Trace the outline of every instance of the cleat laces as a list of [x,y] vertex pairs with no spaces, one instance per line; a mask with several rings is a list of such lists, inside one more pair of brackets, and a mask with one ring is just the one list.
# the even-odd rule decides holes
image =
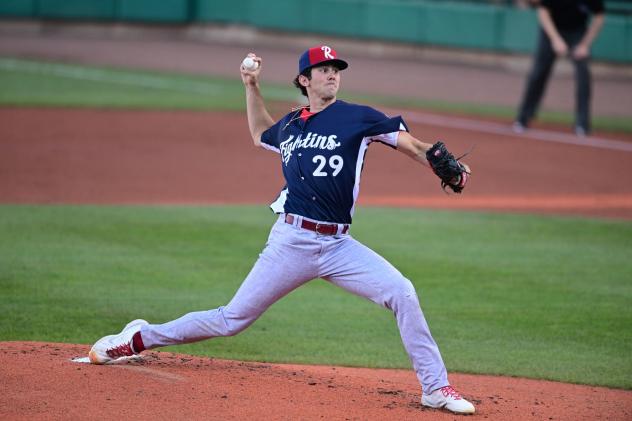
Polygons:
[[105,353],[111,358],[117,358],[127,356],[131,356],[135,354],[132,349],[129,343],[125,343],[116,347],[108,349]]
[[451,386],[447,386],[440,388],[442,395],[447,398],[451,397],[456,400],[458,400],[462,399],[459,393]]

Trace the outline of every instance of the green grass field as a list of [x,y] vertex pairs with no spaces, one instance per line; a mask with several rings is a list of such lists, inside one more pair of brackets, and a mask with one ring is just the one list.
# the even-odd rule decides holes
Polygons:
[[[243,86],[241,80],[123,69],[104,68],[33,61],[0,57],[0,106],[45,106],[131,108],[244,110],[245,106]],[[510,122],[515,114],[515,108],[471,103],[452,103],[441,101],[407,99],[350,92],[342,90],[340,97],[347,100],[386,106],[431,110],[444,113],[465,114],[473,116],[500,118]],[[266,100],[289,102],[300,102],[300,96],[295,88],[288,85],[277,85],[265,83],[262,88]],[[593,123],[594,129],[632,133],[632,120],[622,117],[594,116]],[[543,122],[570,125],[574,117],[569,113],[546,111],[538,118]]]
[[[555,217],[369,208],[359,208],[352,234],[386,257],[415,283],[426,315],[450,371],[521,376],[632,389],[632,264],[630,243],[632,228],[631,222]],[[128,321],[139,316],[154,322],[168,321],[187,312],[212,308],[227,303],[249,270],[263,246],[274,217],[265,206],[237,207],[208,207],[26,206],[2,205],[0,213],[0,340],[58,341],[89,344],[105,334],[117,331]],[[375,305],[348,294],[319,279],[283,298],[249,329],[236,337],[211,340],[170,350],[234,359],[379,367],[410,367],[391,314]],[[222,109],[243,110],[243,88],[239,81],[158,73],[64,65],[0,58],[0,105],[145,108]],[[508,110],[462,104],[418,103],[395,98],[356,97],[377,104],[422,107],[444,111],[509,117]],[[291,87],[268,86],[263,89],[267,99],[296,101],[296,91]],[[594,125],[611,130],[632,131],[632,122],[599,120]],[[388,229],[373,229],[385,220],[389,221]]]
[[[632,389],[632,283],[632,262],[629,258],[630,223],[570,218],[369,208],[359,210],[352,234],[387,258],[414,282],[433,332],[450,371],[513,375]],[[165,322],[187,312],[213,308],[226,303],[239,286],[263,246],[274,217],[265,206],[235,207],[163,207],[15,206],[0,206],[0,329],[0,340],[29,340],[91,343],[104,334],[119,330],[127,321],[140,316],[154,322]],[[318,279],[278,302],[249,329],[239,335],[170,349],[174,351],[233,359],[381,367],[410,367],[390,312]],[[374,230],[383,220],[389,220],[389,230]]]

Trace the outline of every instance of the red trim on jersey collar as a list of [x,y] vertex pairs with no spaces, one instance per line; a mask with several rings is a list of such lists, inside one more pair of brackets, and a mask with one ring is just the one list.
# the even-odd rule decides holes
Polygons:
[[307,121],[310,117],[318,113],[309,111],[307,107],[303,107],[301,111],[300,117],[303,121]]

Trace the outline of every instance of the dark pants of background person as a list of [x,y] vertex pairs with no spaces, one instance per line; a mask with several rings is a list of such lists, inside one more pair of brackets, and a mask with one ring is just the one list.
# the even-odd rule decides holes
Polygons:
[[[538,45],[534,57],[533,66],[528,77],[517,119],[519,123],[526,127],[536,113],[546,87],[556,56],[549,38],[540,27]],[[575,72],[575,128],[582,130],[587,134],[590,130],[590,114],[591,76],[589,66],[589,58],[578,60],[572,57],[572,51],[585,35],[585,29],[571,32],[561,31],[559,32],[569,48],[569,53],[574,64]]]

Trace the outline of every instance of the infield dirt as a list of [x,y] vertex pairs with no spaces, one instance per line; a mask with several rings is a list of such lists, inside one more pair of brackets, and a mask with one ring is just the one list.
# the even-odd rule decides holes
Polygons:
[[[255,149],[248,134],[245,114],[237,112],[214,112],[40,109],[0,109],[0,169],[0,203],[193,204],[270,203],[284,185],[276,153]],[[476,150],[465,159],[474,171],[466,193],[461,195],[445,195],[433,173],[380,143],[369,148],[362,177],[359,204],[502,211],[552,213],[632,219],[632,172],[625,170],[630,164],[630,152],[530,140],[518,136],[483,134],[460,129],[411,124],[411,132],[421,139],[445,139],[454,151],[464,152],[476,144]]]

